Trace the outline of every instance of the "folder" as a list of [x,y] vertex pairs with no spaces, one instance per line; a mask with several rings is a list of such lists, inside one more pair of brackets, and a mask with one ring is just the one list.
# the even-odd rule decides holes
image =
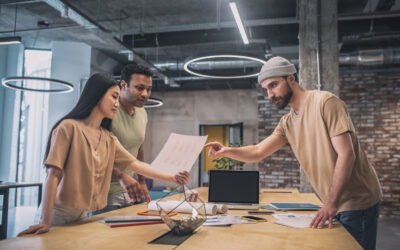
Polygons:
[[309,203],[270,203],[270,206],[277,210],[294,211],[313,211],[318,210],[322,207]]

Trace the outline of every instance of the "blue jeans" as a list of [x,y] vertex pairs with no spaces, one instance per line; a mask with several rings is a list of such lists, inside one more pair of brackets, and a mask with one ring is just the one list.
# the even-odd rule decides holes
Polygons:
[[369,250],[374,250],[376,246],[377,229],[379,214],[380,202],[367,209],[363,210],[346,211],[338,213],[336,217],[347,230],[359,243],[364,249]]

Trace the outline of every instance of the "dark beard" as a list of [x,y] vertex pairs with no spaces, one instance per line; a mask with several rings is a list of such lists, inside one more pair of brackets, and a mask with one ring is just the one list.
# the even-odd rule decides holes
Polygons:
[[288,103],[289,103],[291,98],[293,94],[292,89],[291,91],[290,87],[288,93],[283,96],[284,97],[277,98],[274,100],[272,101],[275,101],[277,99],[281,99],[281,98],[283,99],[282,103],[279,103],[275,104],[277,108],[281,110],[287,107]]

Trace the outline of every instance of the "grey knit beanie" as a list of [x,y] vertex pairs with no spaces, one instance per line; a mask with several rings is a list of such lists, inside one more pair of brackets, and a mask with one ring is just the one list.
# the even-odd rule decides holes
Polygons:
[[262,67],[260,72],[258,76],[258,81],[259,85],[263,80],[273,77],[286,76],[293,74],[297,72],[295,67],[291,62],[286,59],[282,57],[277,56],[268,60]]

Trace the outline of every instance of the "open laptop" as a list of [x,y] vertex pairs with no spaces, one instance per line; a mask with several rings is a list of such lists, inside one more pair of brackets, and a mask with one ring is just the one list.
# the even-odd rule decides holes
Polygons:
[[209,184],[208,203],[224,204],[227,205],[229,209],[246,209],[250,210],[255,209],[259,209],[259,171],[237,171],[215,170],[209,170]]

